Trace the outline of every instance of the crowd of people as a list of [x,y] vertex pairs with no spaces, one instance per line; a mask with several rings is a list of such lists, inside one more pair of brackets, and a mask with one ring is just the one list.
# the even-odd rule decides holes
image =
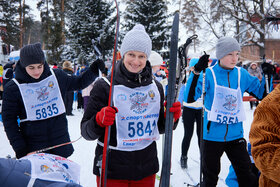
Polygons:
[[[20,60],[16,63],[9,63],[4,67],[3,80],[4,85],[2,115],[4,128],[11,145],[16,154],[16,158],[21,158],[42,149],[71,141],[69,136],[66,115],[72,116],[74,91],[77,91],[78,108],[84,110],[81,126],[81,135],[87,140],[96,140],[97,144],[94,157],[93,174],[97,176],[96,181],[98,187],[100,183],[100,173],[106,127],[111,126],[109,146],[107,186],[138,186],[153,187],[155,183],[155,178],[159,168],[159,162],[157,154],[156,140],[164,133],[166,112],[165,103],[167,80],[167,74],[159,68],[165,63],[160,54],[152,50],[152,42],[143,25],[138,24],[125,34],[120,47],[121,58],[115,65],[113,83],[102,59],[94,60],[88,67],[81,67],[75,72],[70,61],[64,61],[61,69],[55,64],[52,69],[47,63],[40,43],[26,45],[20,51]],[[233,37],[221,37],[216,43],[216,62],[212,64],[208,63],[210,56],[206,53],[199,58],[194,58],[189,61],[187,80],[184,86],[182,102],[175,101],[169,111],[173,113],[174,123],[178,124],[181,114],[184,127],[184,135],[181,146],[181,155],[180,164],[183,169],[188,168],[188,152],[195,124],[196,126],[201,158],[203,179],[200,186],[207,187],[216,187],[220,170],[220,158],[225,152],[231,163],[231,172],[235,173],[236,182],[240,187],[271,186],[280,186],[279,167],[279,102],[279,86],[273,90],[270,80],[277,77],[278,68],[266,62],[259,65],[253,62],[246,69],[237,66],[241,49],[240,44]],[[246,92],[261,101],[256,110],[250,133],[250,142],[252,146],[252,156],[255,161],[254,165],[260,172],[260,180],[254,169],[247,148],[247,143],[244,138],[243,125],[246,115],[243,104],[243,95]],[[45,151],[66,158],[70,156],[74,150],[71,144]],[[112,101],[113,105],[108,105],[111,87],[113,87]],[[101,70],[103,77],[98,79]]]

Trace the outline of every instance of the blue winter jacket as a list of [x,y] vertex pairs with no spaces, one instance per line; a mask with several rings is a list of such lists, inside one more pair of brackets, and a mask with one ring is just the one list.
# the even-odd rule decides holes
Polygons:
[[[208,121],[207,116],[207,112],[205,109],[204,116],[203,139],[207,140],[212,141],[222,142],[235,140],[243,137],[243,123],[241,122],[230,124],[225,124],[214,122]],[[261,100],[266,95],[265,88],[265,81],[264,77],[261,82],[261,84],[257,77],[251,76],[243,67],[240,70],[241,77],[240,78],[241,82],[240,85],[242,97],[245,91],[252,95]],[[213,68],[217,80],[217,84],[223,86],[232,88],[237,90],[238,84],[238,71],[237,67],[231,70],[224,69],[217,63]],[[207,67],[205,77],[205,90],[206,94],[204,98],[205,99],[204,104],[205,108],[210,111],[211,109],[214,97],[214,89],[215,87],[213,77],[211,70]],[[202,74],[199,76],[192,73],[189,78],[192,83],[191,87],[195,87],[192,93],[190,89],[190,94],[193,94],[194,100],[196,100],[201,96],[202,92]]]

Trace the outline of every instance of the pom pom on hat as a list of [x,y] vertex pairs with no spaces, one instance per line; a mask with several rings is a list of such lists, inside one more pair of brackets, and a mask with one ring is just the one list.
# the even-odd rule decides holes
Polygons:
[[238,43],[236,39],[229,37],[223,37],[219,39],[216,45],[216,56],[218,60],[219,60],[228,54],[233,51],[241,51],[240,45]]
[[121,45],[120,52],[122,57],[129,51],[137,51],[145,53],[147,56],[148,59],[149,57],[151,52],[152,46],[152,42],[149,36],[146,32],[144,27],[142,24],[138,24],[134,26],[133,29],[128,32],[125,36]]
[[27,67],[28,65],[35,64],[39,64],[44,63],[45,59],[44,53],[41,48],[41,44],[40,43],[37,43],[33,44],[27,45],[22,48],[21,47],[20,54],[20,63],[22,67]]
[[162,65],[163,63],[163,59],[160,54],[154,51],[151,51],[151,53],[149,59],[148,59],[151,64],[151,66]]

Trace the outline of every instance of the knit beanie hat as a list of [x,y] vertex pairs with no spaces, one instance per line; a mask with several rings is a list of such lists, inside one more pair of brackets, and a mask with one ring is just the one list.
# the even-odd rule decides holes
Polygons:
[[27,67],[28,65],[35,64],[39,64],[44,63],[45,59],[44,53],[43,52],[41,48],[41,44],[39,43],[34,43],[36,44],[32,44],[24,46],[20,51],[20,63],[22,67]]
[[151,66],[162,65],[163,63],[163,59],[160,54],[154,51],[151,51],[151,53],[149,59],[148,59],[151,64]]
[[216,45],[216,56],[218,60],[219,60],[228,54],[233,51],[241,51],[241,50],[240,46],[235,38],[227,37],[223,37],[219,39]]
[[151,52],[152,46],[152,42],[149,36],[146,32],[144,27],[142,24],[138,24],[134,26],[133,29],[128,32],[125,36],[121,45],[121,46],[120,50],[122,58],[128,51],[137,51],[145,53],[147,56],[148,59],[149,57]]

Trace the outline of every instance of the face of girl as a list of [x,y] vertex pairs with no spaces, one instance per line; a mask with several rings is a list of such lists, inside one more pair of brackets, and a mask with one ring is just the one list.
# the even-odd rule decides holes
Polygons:
[[42,74],[44,70],[44,65],[43,63],[41,64],[35,64],[27,65],[29,66],[25,67],[26,71],[31,77],[35,79],[39,79]]
[[128,51],[124,56],[123,62],[127,70],[133,73],[137,73],[141,71],[146,65],[147,57],[145,53],[137,51]]
[[239,55],[239,51],[233,51],[231,52],[222,58],[220,60],[220,66],[226,69],[233,69],[237,63],[238,61]]

